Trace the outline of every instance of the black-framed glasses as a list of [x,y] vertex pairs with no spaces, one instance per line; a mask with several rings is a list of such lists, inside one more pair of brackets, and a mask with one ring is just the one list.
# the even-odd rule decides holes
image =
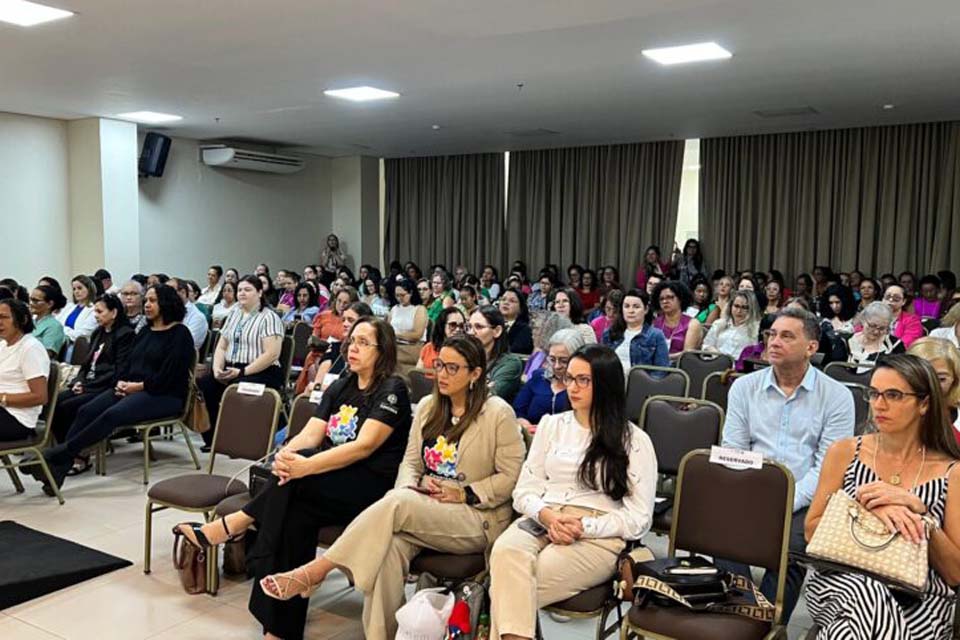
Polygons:
[[901,402],[908,396],[912,396],[918,398],[925,398],[926,394],[907,392],[897,389],[892,389],[880,390],[870,387],[863,393],[870,402],[876,402],[881,396],[888,403],[897,403]]
[[464,365],[457,363],[446,363],[438,358],[434,360],[433,369],[437,374],[445,370],[449,376],[456,376],[462,369],[466,369],[468,365]]
[[449,330],[455,330],[460,331],[464,329],[465,323],[461,322],[453,321],[448,321],[445,326]]
[[750,308],[749,305],[738,304],[734,304],[733,303],[732,308],[738,310],[749,311]]
[[559,378],[564,385],[569,387],[571,384],[575,384],[577,388],[584,389],[590,386],[592,382],[591,376],[585,374],[573,376],[566,374]]

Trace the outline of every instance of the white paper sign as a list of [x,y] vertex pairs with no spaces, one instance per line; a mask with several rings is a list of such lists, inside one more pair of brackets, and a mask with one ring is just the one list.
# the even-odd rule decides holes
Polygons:
[[737,470],[752,469],[761,469],[763,464],[763,455],[759,452],[739,450],[734,448],[715,446],[711,446],[710,463],[719,464]]
[[314,389],[311,393],[309,397],[309,402],[313,404],[319,404],[322,399],[324,393],[322,389]]
[[244,395],[263,396],[266,386],[265,384],[246,382],[241,382],[238,386],[237,392]]

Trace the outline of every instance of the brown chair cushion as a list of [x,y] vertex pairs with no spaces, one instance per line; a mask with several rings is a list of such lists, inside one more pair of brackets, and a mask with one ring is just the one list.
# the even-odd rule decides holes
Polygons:
[[318,545],[320,546],[329,547],[339,538],[346,528],[345,526],[326,526],[320,528],[318,538]]
[[425,549],[411,562],[411,572],[417,574],[427,572],[438,578],[465,579],[475,576],[484,571],[486,567],[484,554],[480,553],[462,555],[442,553],[434,550]]
[[242,482],[235,480],[227,487],[230,477],[198,473],[183,475],[156,483],[148,490],[148,496],[153,500],[188,508],[199,508],[216,506],[225,498],[236,494],[249,492],[247,486]]
[[215,513],[217,517],[223,517],[240,511],[253,497],[250,493],[245,491],[231,496],[220,501],[215,508]]
[[654,514],[652,522],[652,530],[656,532],[669,534],[672,524],[673,509],[671,508],[660,514]]
[[565,600],[551,604],[546,608],[560,610],[565,612],[580,613],[591,613],[602,609],[604,605],[612,596],[612,579],[580,593]]
[[13,441],[6,441],[0,442],[0,451],[13,450],[26,447],[40,446],[43,440],[42,434],[38,434],[38,437],[31,438]]
[[743,640],[761,639],[772,629],[769,624],[738,615],[700,612],[692,612],[680,606],[674,607],[647,606],[642,608],[633,605],[627,614],[630,624],[642,630],[662,636],[683,639],[712,640]]

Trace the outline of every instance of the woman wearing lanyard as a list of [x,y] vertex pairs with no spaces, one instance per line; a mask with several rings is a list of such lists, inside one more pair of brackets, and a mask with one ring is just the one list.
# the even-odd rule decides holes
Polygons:
[[[263,298],[263,283],[255,276],[243,276],[237,286],[238,308],[232,312],[224,324],[214,355],[212,372],[198,381],[198,386],[203,395],[210,417],[211,424],[215,425],[222,396],[227,386],[240,382],[260,383],[277,390],[281,389],[283,382],[283,373],[279,363],[284,328],[279,316],[265,305]],[[205,442],[203,450],[208,451],[213,439],[214,428],[202,434]]]

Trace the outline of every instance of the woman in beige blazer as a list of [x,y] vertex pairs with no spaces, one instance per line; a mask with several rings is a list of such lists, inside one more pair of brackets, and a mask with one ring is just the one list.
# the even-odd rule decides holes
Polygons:
[[445,340],[434,366],[438,378],[431,398],[422,403],[416,415],[395,488],[355,519],[333,546],[317,559],[290,572],[268,576],[260,582],[265,594],[277,598],[308,597],[335,567],[351,573],[356,588],[365,593],[363,619],[365,637],[369,640],[392,640],[398,627],[394,616],[404,601],[404,584],[411,560],[424,548],[455,554],[486,552],[512,519],[511,495],[522,467],[525,450],[514,411],[503,399],[490,396],[485,384],[486,362],[483,347],[477,339],[469,336],[456,336]]

